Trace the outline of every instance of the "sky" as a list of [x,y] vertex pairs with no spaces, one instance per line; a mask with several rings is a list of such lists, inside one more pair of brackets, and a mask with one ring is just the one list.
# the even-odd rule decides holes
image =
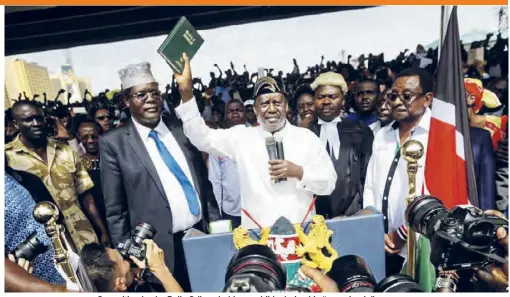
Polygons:
[[[199,31],[205,42],[191,62],[194,77],[201,77],[206,84],[209,80],[209,71],[216,71],[213,65],[217,63],[223,71],[227,70],[231,60],[238,72],[242,72],[244,63],[250,72],[256,72],[259,67],[273,68],[277,71],[291,72],[293,67],[292,59],[296,58],[302,72],[309,66],[320,63],[321,55],[325,55],[325,61],[331,60],[340,61],[342,51],[355,57],[370,53],[377,54],[384,53],[387,60],[393,58],[406,48],[414,52],[417,44],[427,45],[438,39],[440,31],[440,6],[383,6],[377,7],[255,23]],[[162,89],[171,81],[172,71],[157,51],[166,36],[148,38],[71,48],[70,53],[75,73],[79,77],[90,78],[92,86],[92,93],[119,88],[120,84],[117,71],[127,65],[147,61],[152,64],[152,70]],[[459,6],[458,12],[460,34],[498,30],[498,16],[499,6]],[[50,75],[58,72],[61,65],[66,61],[62,49],[29,54],[11,56],[48,67]]]

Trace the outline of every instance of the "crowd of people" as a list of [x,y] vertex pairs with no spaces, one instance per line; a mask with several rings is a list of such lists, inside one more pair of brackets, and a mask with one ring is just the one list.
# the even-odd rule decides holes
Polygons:
[[[219,75],[211,71],[208,85],[192,75],[188,58],[183,73],[175,73],[173,81],[162,92],[146,62],[129,66],[119,71],[122,90],[109,100],[104,92],[75,104],[65,104],[61,101],[18,99],[5,114],[5,177],[6,251],[11,251],[33,230],[48,243],[45,233],[30,215],[35,203],[48,200],[58,206],[69,247],[79,255],[95,287],[101,291],[155,290],[162,291],[191,291],[182,242],[183,236],[191,227],[208,233],[210,221],[230,220],[233,228],[240,226],[247,228],[269,227],[282,215],[295,224],[315,212],[328,219],[354,215],[370,205],[383,213],[385,230],[386,275],[399,273],[406,258],[405,198],[409,190],[406,165],[398,156],[400,146],[409,139],[419,140],[426,148],[434,94],[434,75],[439,52],[419,45],[414,53],[403,52],[394,60],[386,61],[382,55],[359,56],[357,69],[348,62],[324,61],[302,72],[296,60],[291,74],[266,68],[250,75],[246,68],[240,75],[233,64],[224,72],[216,65]],[[497,210],[508,217],[508,41],[498,36],[495,45],[489,48],[489,34],[486,41],[473,43],[472,48],[484,47],[484,58],[468,64],[468,52],[462,48],[466,94],[479,203],[481,210]],[[13,291],[63,291],[69,289],[50,261],[54,252],[51,248],[32,263],[6,256],[6,289]],[[132,230],[141,222],[148,223],[157,231],[153,241],[147,241],[147,262],[121,255],[115,248],[132,236]],[[265,141],[271,137],[284,144],[285,160],[269,159]],[[155,284],[147,288],[142,274],[147,268],[157,277]],[[418,185],[422,185],[425,161],[419,160]]]

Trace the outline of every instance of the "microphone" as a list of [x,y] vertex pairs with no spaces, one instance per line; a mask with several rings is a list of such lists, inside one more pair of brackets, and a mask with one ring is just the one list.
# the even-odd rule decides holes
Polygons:
[[274,137],[270,136],[271,137],[266,137],[266,148],[268,152],[269,158],[271,160],[278,160],[278,158],[276,142]]
[[[276,142],[276,148],[278,160],[285,160],[284,154],[283,141],[281,135],[277,134],[276,133],[274,138]],[[280,182],[283,181],[287,181],[287,178],[283,178],[279,180]]]
[[[278,155],[277,143],[274,137],[272,136],[268,137],[266,137],[266,148],[268,152],[269,158],[269,160],[279,160]],[[280,179],[276,179],[275,181],[274,179],[274,183],[279,183],[280,181]]]

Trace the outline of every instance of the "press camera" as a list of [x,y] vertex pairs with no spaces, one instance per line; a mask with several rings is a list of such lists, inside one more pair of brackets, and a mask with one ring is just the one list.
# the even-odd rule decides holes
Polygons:
[[150,225],[146,223],[139,223],[133,231],[132,237],[118,244],[117,249],[124,258],[129,259],[131,255],[141,261],[145,260],[146,252],[146,247],[143,241],[147,239],[153,239],[157,231]]
[[455,207],[448,211],[440,200],[432,196],[423,195],[416,198],[408,207],[405,214],[407,220],[413,230],[427,237],[431,243],[431,250],[430,261],[440,270],[462,270],[482,267],[492,263],[503,265],[506,261],[504,248],[497,242],[496,234],[497,228],[504,227],[508,232],[508,220],[487,214],[475,207]]

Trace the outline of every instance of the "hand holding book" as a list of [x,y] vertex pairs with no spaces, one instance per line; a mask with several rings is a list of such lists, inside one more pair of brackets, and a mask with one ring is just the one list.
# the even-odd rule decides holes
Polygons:
[[182,73],[179,73],[174,70],[176,81],[178,85],[179,92],[181,96],[182,103],[185,103],[191,100],[193,97],[192,76],[189,58],[186,53],[182,53],[182,58],[184,61],[184,67]]

